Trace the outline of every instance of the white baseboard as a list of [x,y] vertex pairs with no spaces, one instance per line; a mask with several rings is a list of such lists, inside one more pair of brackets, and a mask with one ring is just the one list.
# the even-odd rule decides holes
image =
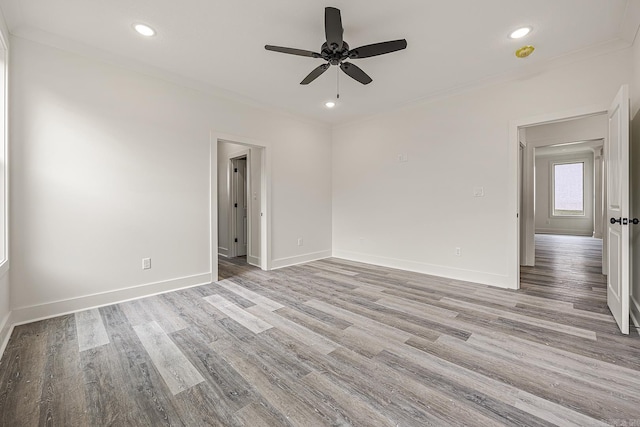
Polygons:
[[335,250],[333,253],[333,257],[380,266],[427,274],[451,279],[458,280],[504,288],[513,288],[508,276],[489,273],[471,270],[460,269],[435,265],[407,260],[397,259],[349,251]]
[[12,332],[13,331],[12,312],[9,312],[5,317],[0,324],[0,358],[1,358],[5,350]]
[[581,231],[583,230],[561,229],[547,229],[543,228],[541,229],[536,229],[535,232],[537,234],[548,234],[567,235],[582,236],[586,236],[593,237],[593,230]]
[[640,303],[633,297],[635,296],[631,296],[630,299],[631,304],[630,305],[630,314],[633,322],[636,327],[640,328]]
[[271,270],[276,269],[283,268],[289,266],[296,265],[321,259],[328,258],[332,256],[331,250],[322,251],[311,253],[290,257],[275,259],[272,261]]
[[207,284],[212,282],[211,272],[191,276],[135,286],[121,289],[52,302],[29,306],[14,308],[12,312],[11,322],[14,326],[85,310],[118,303],[195,286]]
[[228,248],[218,247],[218,255],[228,258],[229,256],[229,250]]
[[261,266],[261,261],[259,257],[258,257],[247,255],[247,263],[253,266],[255,266],[260,268]]

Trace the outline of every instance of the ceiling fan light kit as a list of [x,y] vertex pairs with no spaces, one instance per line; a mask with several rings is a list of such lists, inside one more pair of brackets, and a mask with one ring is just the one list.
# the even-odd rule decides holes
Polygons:
[[320,59],[327,61],[313,70],[301,81],[300,85],[307,85],[324,73],[332,65],[337,65],[346,74],[357,81],[365,85],[371,83],[372,79],[361,69],[348,60],[367,58],[394,52],[407,48],[407,43],[405,39],[377,43],[350,49],[348,44],[343,38],[343,29],[340,10],[332,7],[325,7],[325,30],[326,42],[321,45],[320,53],[306,50],[285,47],[266,45],[265,49],[271,51]]

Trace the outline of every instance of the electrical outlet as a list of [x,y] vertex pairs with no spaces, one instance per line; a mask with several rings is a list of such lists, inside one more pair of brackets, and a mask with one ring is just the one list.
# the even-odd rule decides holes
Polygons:
[[397,155],[397,161],[400,162],[407,162],[408,160],[408,155],[406,153],[402,153]]
[[303,246],[303,240],[302,238],[298,238],[297,241],[297,245],[299,246]]
[[482,187],[475,187],[474,190],[474,197],[484,197],[484,188]]
[[151,267],[151,258],[143,258],[142,261],[142,268],[143,270],[150,269]]
[[457,256],[461,256],[461,248],[457,247],[455,249],[455,255]]

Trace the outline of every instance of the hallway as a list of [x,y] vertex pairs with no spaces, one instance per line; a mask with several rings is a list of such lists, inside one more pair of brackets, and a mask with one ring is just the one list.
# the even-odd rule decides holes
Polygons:
[[[521,266],[521,293],[572,303],[574,309],[592,313],[610,314],[606,300],[606,276],[602,275],[602,240],[588,237],[544,234],[537,234],[535,238],[536,254],[534,267]],[[632,335],[637,334],[632,326]]]

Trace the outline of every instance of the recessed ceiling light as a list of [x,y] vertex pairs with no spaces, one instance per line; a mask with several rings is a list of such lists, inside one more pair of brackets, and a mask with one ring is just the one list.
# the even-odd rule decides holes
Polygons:
[[523,37],[530,33],[532,29],[531,27],[522,27],[512,32],[509,36],[510,38],[514,39],[518,39]]
[[331,101],[327,101],[325,104],[326,108],[330,108],[328,109],[334,108],[336,104],[334,103],[336,102]]
[[140,34],[144,36],[149,37],[153,36],[156,34],[155,30],[147,25],[143,24],[134,24],[134,29]]

